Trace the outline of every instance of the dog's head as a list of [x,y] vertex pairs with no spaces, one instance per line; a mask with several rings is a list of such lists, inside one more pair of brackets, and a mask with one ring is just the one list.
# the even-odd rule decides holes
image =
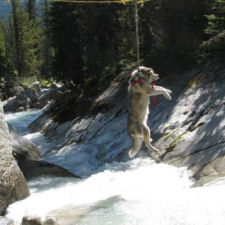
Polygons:
[[155,81],[159,79],[159,75],[155,73],[154,72],[152,68],[148,67],[140,66],[139,69],[139,73],[137,69],[132,72],[132,75],[131,79],[135,77],[139,74],[148,82],[151,83],[153,81]]

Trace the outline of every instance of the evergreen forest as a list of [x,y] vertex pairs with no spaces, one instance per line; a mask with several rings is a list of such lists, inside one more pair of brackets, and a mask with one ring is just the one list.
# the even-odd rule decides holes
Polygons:
[[[110,84],[112,79],[125,69],[136,66],[136,53],[134,7],[132,2],[125,4],[79,4],[75,3],[45,0],[38,4],[37,0],[28,0],[24,2],[17,0],[7,1],[11,6],[11,11],[7,18],[0,18],[0,90],[4,90],[8,79],[12,83],[16,77],[30,77],[35,76],[42,80],[49,81],[53,80],[62,82],[69,87],[78,86],[85,91],[87,95],[96,95]],[[140,54],[141,64],[152,67],[163,76],[168,76],[172,71],[183,70],[201,64],[209,57],[224,59],[225,41],[225,0],[152,0],[138,5],[140,45]]]

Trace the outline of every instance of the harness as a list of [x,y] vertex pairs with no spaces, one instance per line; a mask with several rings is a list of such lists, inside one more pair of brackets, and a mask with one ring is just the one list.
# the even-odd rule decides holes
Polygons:
[[[141,84],[143,80],[142,76],[140,75],[142,74],[137,73],[137,75],[135,77],[130,80],[130,82],[132,86],[134,85]],[[153,102],[154,106],[157,106],[157,98],[155,93],[153,97]],[[150,84],[150,86],[154,89],[155,84],[153,80]]]

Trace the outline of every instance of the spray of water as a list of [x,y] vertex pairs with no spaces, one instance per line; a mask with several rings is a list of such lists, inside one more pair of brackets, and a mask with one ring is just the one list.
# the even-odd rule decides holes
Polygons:
[[[13,220],[16,225],[20,224],[21,220],[24,215],[36,215],[44,217],[52,211],[57,209],[61,212],[66,209],[67,216],[70,208],[76,210],[70,214],[76,217],[76,221],[68,223],[61,223],[64,225],[68,224],[79,225],[224,225],[225,217],[225,197],[224,193],[225,183],[225,179],[221,179],[217,181],[200,188],[191,188],[193,182],[189,179],[190,175],[186,168],[178,168],[161,163],[156,165],[152,160],[145,158],[139,158],[126,162],[117,162],[110,164],[106,164],[101,171],[81,181],[67,178],[40,178],[30,181],[29,184],[31,191],[31,195],[26,199],[15,203],[10,206],[7,211],[7,217]],[[78,211],[83,215],[78,215]]]

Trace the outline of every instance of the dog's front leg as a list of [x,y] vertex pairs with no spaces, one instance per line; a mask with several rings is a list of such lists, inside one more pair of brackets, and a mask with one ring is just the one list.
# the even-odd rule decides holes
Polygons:
[[169,100],[171,100],[171,95],[169,95],[173,92],[172,91],[163,87],[159,86],[154,86],[154,87],[150,89],[149,94],[150,96],[159,95],[165,95],[163,96]]

